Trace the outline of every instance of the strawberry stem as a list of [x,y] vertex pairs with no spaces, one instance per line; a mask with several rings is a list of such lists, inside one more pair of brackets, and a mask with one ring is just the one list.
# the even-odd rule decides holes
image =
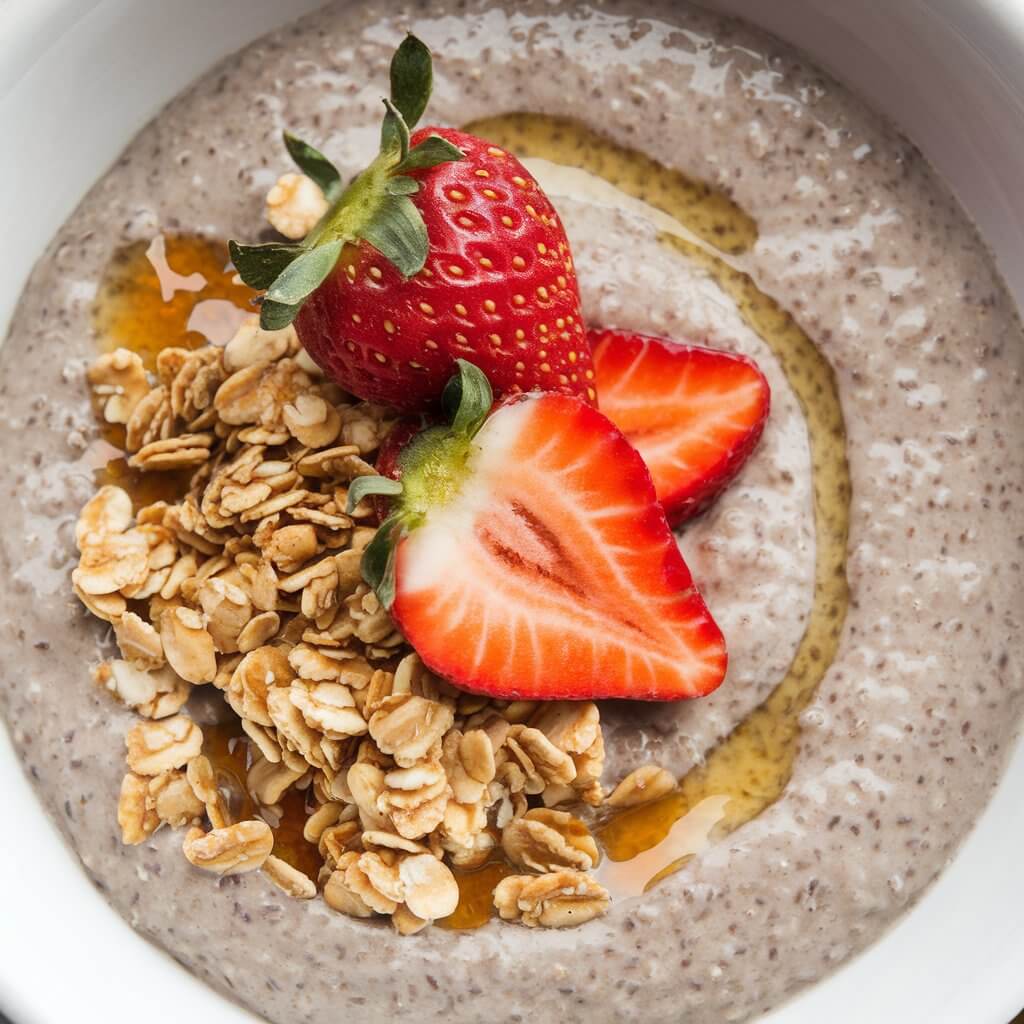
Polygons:
[[331,161],[315,148],[287,131],[283,131],[283,139],[285,146],[293,160],[303,173],[315,182],[322,190],[329,203],[335,201],[343,190],[341,175]]
[[387,518],[364,550],[360,565],[362,577],[376,594],[383,607],[389,611],[394,601],[396,585],[395,581],[394,558],[398,542],[405,533],[399,516],[396,512]]
[[351,512],[362,498],[369,494],[385,494],[394,498],[394,509],[365,550],[361,564],[362,577],[373,588],[384,607],[389,608],[394,598],[394,549],[406,533],[420,526],[433,509],[446,505],[458,495],[472,471],[470,461],[476,449],[473,440],[489,414],[493,403],[492,389],[486,377],[479,368],[463,359],[457,359],[457,372],[445,387],[442,404],[451,421],[451,425],[430,427],[417,434],[399,454],[398,463],[401,470],[401,482],[382,477],[370,476],[357,478],[349,487],[347,511]]

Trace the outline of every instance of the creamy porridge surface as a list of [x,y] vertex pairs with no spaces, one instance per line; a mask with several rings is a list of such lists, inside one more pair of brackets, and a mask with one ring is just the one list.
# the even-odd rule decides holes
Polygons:
[[[97,885],[132,925],[209,983],[277,1022],[392,1019],[513,1020],[744,1020],[779,1002],[876,938],[936,878],[990,795],[1016,731],[1024,683],[1021,660],[1024,409],[1020,396],[1024,343],[1012,304],[975,230],[914,148],[849,94],[776,40],[674,3],[485,5],[473,2],[391,14],[390,5],[340,4],[259,41],[212,70],[148,125],[68,221],[32,275],[0,357],[6,454],[0,480],[7,503],[0,553],[9,584],[0,603],[3,666],[0,701],[27,772]],[[259,875],[211,881],[180,857],[181,835],[164,829],[142,847],[121,847],[114,816],[129,715],[88,680],[106,642],[70,594],[74,517],[92,490],[97,448],[82,372],[96,348],[89,310],[102,269],[116,247],[166,230],[250,238],[259,228],[263,194],[286,164],[279,131],[292,126],[354,173],[375,149],[388,58],[408,26],[436,51],[436,90],[427,119],[453,124],[517,109],[579,117],[620,143],[727,191],[758,222],[759,242],[735,262],[795,316],[835,368],[845,417],[853,491],[848,569],[851,603],[839,652],[802,720],[800,755],[784,798],[641,898],[615,901],[608,916],[576,930],[539,932],[494,923],[472,932],[431,929],[411,939],[332,912],[319,901],[293,904]],[[760,448],[730,492],[683,535],[682,546],[730,643],[730,677],[710,699],[679,705],[605,709],[608,782],[651,759],[682,775],[769,694],[792,660],[809,613],[815,551],[807,432],[798,403],[770,352],[711,279],[662,244],[641,211],[616,208],[575,187],[551,188],[573,242],[589,320],[738,349],[758,359],[773,385],[773,413]]]

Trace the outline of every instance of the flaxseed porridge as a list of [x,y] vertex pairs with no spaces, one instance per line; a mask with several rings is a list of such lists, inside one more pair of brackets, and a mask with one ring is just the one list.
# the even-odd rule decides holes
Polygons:
[[[231,55],[166,107],[84,199],[33,272],[0,355],[6,431],[2,706],[26,770],[95,884],[133,927],[211,985],[273,1021],[385,1020],[749,1020],[865,948],[914,902],[947,863],[993,789],[1020,721],[1024,411],[1019,398],[1024,347],[1016,311],[975,228],[908,140],[779,40],[681,4],[637,2],[330,6]],[[471,684],[488,651],[469,661],[448,616],[420,635],[423,601],[405,592],[440,568],[454,594],[470,593],[460,548],[411,560],[447,523],[430,513],[398,550],[398,603],[365,579],[364,554],[384,513],[374,490],[382,444],[409,416],[343,391],[302,348],[313,319],[261,329],[249,289],[227,263],[226,239],[296,240],[315,230],[332,198],[330,179],[291,175],[282,129],[309,139],[350,180],[375,153],[390,59],[408,30],[434,51],[434,90],[425,123],[458,126],[488,142],[479,172],[515,153],[540,185],[537,225],[566,232],[573,254],[550,248],[578,282],[585,323],[738,353],[739,373],[758,366],[772,405],[756,448],[727,489],[678,515],[680,547],[714,621],[690,587],[680,629],[728,645],[728,674],[713,694],[682,702],[598,701],[539,672],[530,692]],[[560,363],[542,348],[538,366],[578,397],[503,403],[482,428],[473,472],[499,490],[519,485],[500,459],[544,402],[578,407],[572,430],[584,430],[611,360],[604,340]],[[559,273],[550,318],[574,347],[573,288]],[[486,645],[500,632],[487,608],[471,621]],[[725,664],[719,648],[695,654],[694,674]],[[385,318],[379,344],[384,367],[396,324]],[[538,529],[537,565],[559,548]],[[392,315],[383,293],[366,315]]]

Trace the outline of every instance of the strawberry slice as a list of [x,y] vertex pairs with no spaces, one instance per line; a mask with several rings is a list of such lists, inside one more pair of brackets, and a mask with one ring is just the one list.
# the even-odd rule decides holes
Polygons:
[[381,477],[361,477],[350,487],[350,505],[372,492],[392,495],[394,510],[366,551],[362,571],[426,665],[466,690],[512,699],[614,699],[673,700],[706,695],[723,681],[727,662],[723,637],[700,596],[675,542],[642,459],[608,418],[573,395],[531,393],[507,401],[491,413],[491,388],[478,368],[459,360],[459,374],[446,390],[445,405],[454,412],[453,425],[432,427],[419,434],[400,454],[401,482]]
[[765,378],[755,363],[740,355],[616,330],[593,330],[589,332],[602,412],[610,418],[645,459],[669,522],[674,526],[704,511],[735,476],[757,444],[770,410],[770,390]]

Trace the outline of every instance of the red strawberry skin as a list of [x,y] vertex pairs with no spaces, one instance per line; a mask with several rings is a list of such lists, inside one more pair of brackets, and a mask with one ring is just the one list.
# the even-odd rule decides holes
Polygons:
[[400,539],[395,552],[395,596],[391,611],[406,637],[431,669],[466,690],[512,699],[615,699],[672,700],[702,696],[720,685],[728,664],[723,637],[697,590],[656,497],[648,470],[639,455],[606,417],[574,396],[531,394],[498,407],[475,437],[468,478],[453,501],[430,510],[423,523]]
[[305,302],[294,323],[304,347],[337,383],[362,399],[420,412],[435,406],[459,356],[482,368],[497,395],[534,390],[563,391],[592,403],[597,399],[571,251],[559,217],[536,181],[513,155],[476,137],[448,128],[426,127],[412,134],[411,146],[436,133],[463,150],[464,159],[409,173],[422,187],[412,198],[426,225],[430,252],[424,269],[407,280],[365,240],[345,248],[334,271]]
[[589,332],[600,396],[600,407],[644,457],[670,524],[677,525],[703,512],[737,474],[760,439],[770,408],[770,388],[763,374],[751,360],[732,353],[614,330],[593,330]]

